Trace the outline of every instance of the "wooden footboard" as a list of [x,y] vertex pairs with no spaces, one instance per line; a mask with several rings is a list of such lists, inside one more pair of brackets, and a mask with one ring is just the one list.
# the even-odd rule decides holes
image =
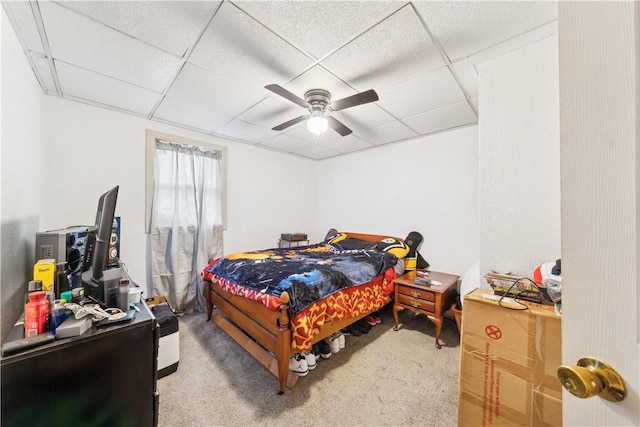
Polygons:
[[[291,333],[289,311],[289,296],[285,291],[281,297],[282,304],[278,311],[269,310],[261,303],[238,296],[225,291],[211,282],[207,282],[207,316],[279,379],[279,394],[285,393],[286,387],[293,388],[297,383],[299,376],[289,370],[289,359],[295,352],[291,347]],[[369,314],[367,311],[361,315],[325,323],[320,331],[313,339],[313,343],[317,343]],[[218,308],[218,313],[212,316],[214,306]]]
[[[282,303],[278,311],[270,310],[260,303],[230,293],[223,290],[217,285],[208,282],[207,294],[208,298],[207,311],[208,317],[220,327],[279,379],[280,393],[284,393],[287,386],[294,387],[299,376],[289,372],[289,359],[292,355],[289,309],[289,297],[285,291],[281,296]],[[212,318],[213,306],[217,307],[219,311]]]

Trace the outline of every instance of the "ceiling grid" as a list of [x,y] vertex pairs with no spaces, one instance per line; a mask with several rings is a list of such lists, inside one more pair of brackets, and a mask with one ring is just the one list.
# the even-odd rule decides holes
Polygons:
[[[477,64],[557,34],[557,4],[552,1],[349,1],[226,1],[40,1],[18,2],[1,1],[36,78],[46,94],[139,116],[267,149],[318,160],[408,140],[478,123]],[[322,112],[336,126],[317,136],[305,126],[309,116],[303,116],[296,124],[277,131],[272,128],[310,112],[302,108],[308,90],[321,88],[330,98]],[[348,102],[348,107],[332,109],[330,103],[364,93],[374,89],[377,98]],[[279,93],[265,89],[269,84],[283,88]],[[282,93],[289,93],[302,104],[282,97]]]

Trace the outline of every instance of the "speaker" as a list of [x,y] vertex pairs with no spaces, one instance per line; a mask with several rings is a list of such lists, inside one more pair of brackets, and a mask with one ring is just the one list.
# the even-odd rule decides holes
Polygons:
[[69,272],[72,276],[72,280],[70,284],[72,288],[82,286],[81,278],[81,274],[83,270],[83,261],[87,251],[88,241],[89,227],[85,226],[75,226],[64,229],[52,230],[36,233],[36,261],[42,259],[55,259],[57,263],[66,261],[68,264]]
[[119,266],[120,250],[120,239],[121,217],[114,217],[110,239],[109,243],[108,256],[108,267],[114,267]]

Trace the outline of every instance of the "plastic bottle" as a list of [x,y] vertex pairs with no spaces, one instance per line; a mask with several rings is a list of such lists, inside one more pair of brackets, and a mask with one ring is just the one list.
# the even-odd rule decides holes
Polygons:
[[29,294],[29,301],[25,307],[25,318],[24,322],[25,326],[25,337],[31,337],[46,332],[46,326],[49,310],[49,301],[46,297],[46,294],[43,290],[38,292],[33,292]]
[[70,284],[68,281],[69,272],[68,268],[68,264],[65,260],[64,262],[59,262],[56,267],[56,279],[54,285],[55,298],[61,298],[61,293],[70,289]]

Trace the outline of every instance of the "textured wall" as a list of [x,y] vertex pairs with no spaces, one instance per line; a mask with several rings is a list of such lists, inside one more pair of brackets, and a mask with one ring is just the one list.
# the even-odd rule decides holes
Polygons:
[[479,130],[480,216],[480,271],[492,270],[530,276],[539,264],[560,259],[560,206],[558,57],[557,38],[553,37],[536,43],[483,64],[479,68],[480,112]]

